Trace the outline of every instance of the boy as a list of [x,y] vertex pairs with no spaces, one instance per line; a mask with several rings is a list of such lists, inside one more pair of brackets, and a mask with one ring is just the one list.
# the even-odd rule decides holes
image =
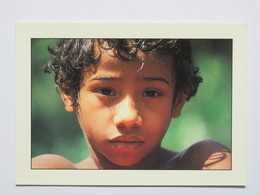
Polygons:
[[195,95],[199,84],[203,80],[197,75],[198,69],[192,65],[190,41],[186,40],[150,39],[64,39],[59,42],[57,49],[49,49],[54,58],[44,69],[54,74],[56,83],[60,88],[62,99],[67,112],[76,114],[79,122],[89,146],[91,156],[79,163],[73,164],[63,157],[56,155],[42,155],[32,159],[32,168],[44,168],[99,169],[231,169],[231,155],[229,150],[223,146],[213,141],[203,141],[195,144],[182,152],[170,151],[161,147],[161,142],[166,132],[172,118],[179,117],[185,102]]

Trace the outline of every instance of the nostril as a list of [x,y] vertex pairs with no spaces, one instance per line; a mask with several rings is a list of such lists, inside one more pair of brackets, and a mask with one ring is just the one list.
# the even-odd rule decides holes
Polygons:
[[116,107],[114,114],[114,124],[119,127],[137,127],[142,126],[142,118],[140,114],[137,106],[135,101],[134,101],[132,97],[128,96],[126,96]]
[[142,126],[143,123],[142,118],[138,113],[133,114],[135,115],[125,115],[121,114],[123,115],[117,114],[114,118],[114,124],[119,127],[128,127],[126,128],[133,127],[138,127]]

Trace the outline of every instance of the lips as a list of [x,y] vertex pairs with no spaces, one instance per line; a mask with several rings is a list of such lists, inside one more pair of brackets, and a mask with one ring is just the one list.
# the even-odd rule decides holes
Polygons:
[[123,135],[125,136],[120,136],[113,138],[110,140],[109,141],[113,148],[122,151],[130,151],[138,149],[138,148],[144,144],[144,140],[138,136],[128,135],[127,136]]
[[109,140],[112,142],[141,142],[145,141],[140,137],[135,135],[120,135],[122,136],[120,136],[115,137]]

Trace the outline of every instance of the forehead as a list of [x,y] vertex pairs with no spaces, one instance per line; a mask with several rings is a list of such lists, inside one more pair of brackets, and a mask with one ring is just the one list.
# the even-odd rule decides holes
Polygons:
[[100,56],[99,61],[96,67],[97,72],[98,71],[107,71],[109,72],[114,71],[118,72],[119,71],[127,73],[155,74],[159,74],[166,73],[171,75],[171,77],[173,73],[174,61],[173,56],[168,54],[163,55],[156,52],[155,51],[145,52],[138,51],[136,57],[130,60],[122,60],[117,57],[111,50],[99,50],[100,54],[98,55]]

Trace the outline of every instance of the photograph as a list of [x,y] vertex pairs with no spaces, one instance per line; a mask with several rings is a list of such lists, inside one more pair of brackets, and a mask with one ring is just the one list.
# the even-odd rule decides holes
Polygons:
[[32,169],[150,169],[191,170],[214,169],[231,169],[231,138],[232,66],[232,39],[100,39],[96,38],[66,39],[45,39],[37,38],[31,40],[32,112],[31,130],[32,134]]

